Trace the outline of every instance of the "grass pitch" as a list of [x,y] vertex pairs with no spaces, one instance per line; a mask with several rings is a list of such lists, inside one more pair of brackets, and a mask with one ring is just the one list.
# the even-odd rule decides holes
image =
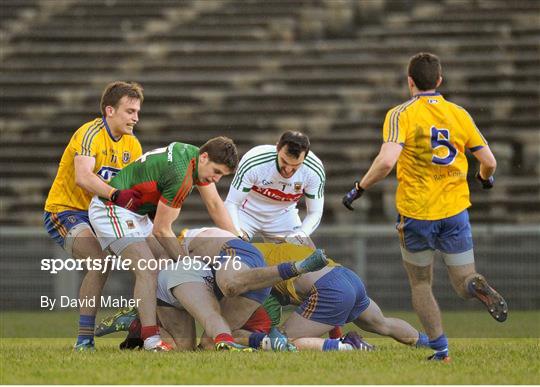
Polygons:
[[[431,351],[403,346],[389,339],[366,335],[371,343],[377,345],[377,350],[371,353],[359,352],[239,353],[207,352],[185,353],[152,353],[119,351],[117,347],[121,336],[96,340],[98,349],[95,353],[74,353],[71,349],[77,318],[77,313],[2,313],[0,352],[0,383],[5,384],[536,384],[540,383],[540,312],[511,312],[509,319],[505,324],[497,324],[484,312],[448,312],[444,314],[446,330],[450,338],[452,364],[444,364],[424,361]],[[418,327],[418,322],[413,313],[386,313],[404,318]]]

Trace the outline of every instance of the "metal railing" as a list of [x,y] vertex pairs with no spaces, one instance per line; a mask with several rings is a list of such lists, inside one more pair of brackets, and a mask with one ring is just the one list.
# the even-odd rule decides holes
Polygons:
[[[330,226],[320,227],[313,236],[315,243],[326,250],[328,256],[358,273],[365,282],[369,294],[382,308],[411,310],[410,291],[405,271],[402,267],[398,236],[392,225],[372,225],[362,224],[357,226]],[[58,297],[62,295],[76,297],[83,272],[74,271],[51,274],[40,269],[42,258],[66,258],[65,252],[52,241],[41,228],[2,227],[0,231],[1,240],[0,263],[0,306],[2,310],[39,308],[40,296]],[[540,224],[528,225],[473,225],[473,233],[477,270],[488,278],[491,284],[503,294],[512,309],[540,309]],[[478,308],[478,305],[462,302],[454,292],[448,280],[445,268],[441,260],[437,258],[434,271],[434,292],[442,309],[457,309]],[[106,295],[130,297],[133,287],[132,275],[127,272],[112,272],[104,291]]]

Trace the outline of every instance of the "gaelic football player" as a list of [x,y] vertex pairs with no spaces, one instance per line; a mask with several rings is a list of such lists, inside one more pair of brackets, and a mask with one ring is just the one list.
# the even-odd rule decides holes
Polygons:
[[385,178],[397,162],[397,174],[398,186],[396,196],[398,215],[397,228],[400,238],[403,263],[408,274],[412,292],[412,303],[430,339],[429,344],[435,351],[430,360],[449,361],[448,340],[443,330],[440,310],[431,290],[434,251],[441,251],[453,286],[457,293],[465,299],[475,297],[485,304],[493,318],[500,322],[506,321],[508,311],[506,302],[475,269],[472,235],[467,208],[471,205],[467,180],[468,163],[465,153],[468,149],[481,164],[476,177],[484,189],[492,188],[496,161],[485,139],[466,110],[448,101],[436,90],[442,82],[442,70],[438,56],[428,53],[419,53],[411,58],[408,67],[408,86],[412,99],[388,111],[383,128],[383,144],[378,155],[365,175],[343,199],[343,205],[352,210],[352,202],[358,198],[375,183]]
[[[104,256],[90,224],[88,213],[89,202],[94,194],[108,199],[118,207],[136,208],[140,199],[140,193],[130,189],[120,190],[108,184],[118,171],[138,158],[142,152],[141,145],[132,132],[139,120],[139,113],[143,97],[143,88],[134,82],[114,82],[107,85],[102,95],[100,106],[102,116],[84,124],[74,133],[61,158],[58,171],[45,203],[44,222],[47,232],[69,255],[77,259],[100,259]],[[75,349],[80,350],[93,350],[96,307],[80,306],[79,331]],[[81,303],[81,305],[93,305],[100,297],[107,275],[98,270],[89,270],[82,281],[79,293],[79,300],[94,300],[94,303]]]
[[[296,244],[306,244],[314,247],[309,237],[318,226],[322,217],[324,201],[325,170],[321,161],[310,149],[310,143],[307,136],[299,132],[289,131],[283,133],[276,145],[263,145],[255,147],[246,153],[241,160],[231,185],[225,204],[237,228],[248,241],[256,234],[260,234],[266,240],[273,241],[284,240]],[[297,202],[304,196],[308,213],[302,222],[298,215]]]
[[214,185],[225,175],[233,173],[238,163],[237,151],[233,141],[225,137],[218,137],[210,140],[199,149],[192,145],[175,142],[168,146],[145,153],[135,162],[118,173],[110,183],[114,188],[133,190],[141,195],[141,204],[137,210],[131,211],[117,206],[106,197],[98,195],[92,199],[89,210],[90,220],[103,250],[108,249],[118,256],[130,260],[135,277],[134,298],[140,300],[139,309],[145,350],[166,351],[171,348],[161,340],[156,322],[156,300],[157,270],[148,269],[149,262],[159,258],[164,251],[173,261],[184,254],[172,229],[172,223],[178,218],[183,202],[196,185],[211,217],[218,226],[236,232],[232,222]]

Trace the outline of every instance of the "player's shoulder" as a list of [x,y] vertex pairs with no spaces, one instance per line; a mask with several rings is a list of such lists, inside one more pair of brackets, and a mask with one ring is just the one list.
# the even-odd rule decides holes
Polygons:
[[321,160],[311,151],[310,151],[306,157],[303,164],[305,173],[310,173],[317,176],[322,180],[326,179],[325,178],[325,171],[324,166]]
[[255,157],[260,158],[264,156],[264,157],[268,157],[277,155],[277,150],[275,145],[260,145],[252,148],[242,157],[242,160],[246,160],[251,159]]
[[276,145],[261,145],[253,148],[248,151],[242,158],[240,162],[239,171],[244,171],[248,169],[250,170],[254,169],[258,170],[266,168],[269,164],[274,165],[277,155]]
[[459,115],[463,116],[470,117],[470,115],[468,111],[463,107],[453,102],[446,100],[445,101],[447,108],[455,112]]
[[94,136],[98,133],[105,127],[104,123],[102,118],[97,118],[95,119],[87,122],[81,125],[75,132],[73,137],[83,137]]
[[182,155],[189,157],[193,157],[193,156],[198,154],[199,150],[199,148],[191,144],[184,143],[178,142],[171,142],[167,147],[167,148],[169,152],[173,152],[177,154]]
[[401,113],[406,112],[411,110],[417,105],[416,102],[420,101],[420,97],[418,96],[414,96],[400,104],[395,106],[388,111],[389,113],[392,112]]

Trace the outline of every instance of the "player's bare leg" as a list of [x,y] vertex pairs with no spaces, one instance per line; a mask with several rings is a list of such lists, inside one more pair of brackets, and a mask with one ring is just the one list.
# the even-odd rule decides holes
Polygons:
[[[79,300],[94,300],[94,303],[81,303],[79,310],[80,315],[79,320],[79,331],[76,349],[82,349],[84,341],[88,339],[88,346],[93,348],[93,343],[95,320],[103,288],[106,282],[108,275],[108,270],[89,270],[85,274],[79,290]],[[94,260],[102,260],[106,254],[103,252],[101,247],[92,230],[88,227],[80,231],[72,240],[67,242],[72,244],[72,256],[76,259],[86,259],[89,257]],[[86,306],[89,304],[94,306]]]
[[239,296],[230,298],[226,297],[221,300],[220,303],[223,316],[232,330],[240,329],[247,321],[250,317],[261,304],[246,297]]
[[156,321],[156,302],[157,270],[151,270],[147,267],[153,268],[151,261],[155,260],[150,248],[146,242],[136,242],[127,246],[120,254],[122,258],[131,260],[131,268],[135,276],[134,298],[138,301],[138,310],[142,328],[141,330],[146,349],[169,350],[165,347],[161,348],[161,338],[159,334],[159,328]]
[[300,350],[332,351],[339,350],[373,350],[374,347],[366,342],[354,332],[349,332],[343,339],[326,339],[319,337],[332,330],[334,326],[310,320],[305,318],[296,312],[293,312],[282,327],[283,331],[287,334],[291,342]]
[[450,280],[455,291],[464,299],[476,298],[486,306],[493,318],[500,322],[504,322],[507,318],[508,312],[508,308],[506,302],[502,296],[490,286],[485,278],[480,274],[476,272],[474,263],[462,265],[447,265]]
[[[226,297],[234,297],[249,291],[254,290],[271,287],[275,284],[281,281],[304,273],[316,271],[326,266],[328,262],[322,250],[315,250],[313,253],[302,261],[283,263],[277,266],[251,268],[245,264],[241,264],[240,268],[236,268],[230,260],[227,265],[223,263],[222,266],[216,274],[216,280],[220,289]],[[282,268],[289,269],[290,273]],[[228,261],[224,260],[222,262]]]
[[433,265],[423,266],[417,266],[404,261],[403,263],[408,275],[411,288],[412,304],[426,332],[431,340],[443,334],[442,319],[440,310],[432,292],[432,285]]
[[408,345],[415,345],[418,341],[420,333],[405,321],[397,318],[386,318],[377,304],[371,299],[369,305],[353,323],[364,330],[381,335],[391,337],[401,343]]
[[[243,326],[253,313],[260,305],[258,302],[241,296],[235,297],[224,297],[220,302],[220,306],[221,314],[225,320],[231,332],[238,330]],[[201,339],[201,345],[207,349],[211,347],[212,341],[210,340],[211,332],[205,332]],[[241,340],[243,344],[245,342]]]
[[206,284],[199,282],[187,282],[179,285],[172,289],[172,293],[179,301],[186,310],[194,319],[200,323],[209,336],[214,338],[221,333],[226,333],[231,334],[231,330],[227,322],[221,314],[220,305],[213,292]]
[[428,345],[435,350],[434,354],[427,359],[432,360],[449,361],[448,352],[448,341],[446,336],[443,331],[441,313],[438,304],[435,299],[432,290],[433,263],[423,266],[418,266],[410,263],[404,260],[403,263],[408,275],[411,288],[412,302],[414,308],[429,338]]
[[179,351],[190,351],[196,349],[196,335],[195,320],[187,311],[168,306],[157,306],[157,315],[161,325],[160,332],[163,339],[168,342],[175,343],[174,348]]

